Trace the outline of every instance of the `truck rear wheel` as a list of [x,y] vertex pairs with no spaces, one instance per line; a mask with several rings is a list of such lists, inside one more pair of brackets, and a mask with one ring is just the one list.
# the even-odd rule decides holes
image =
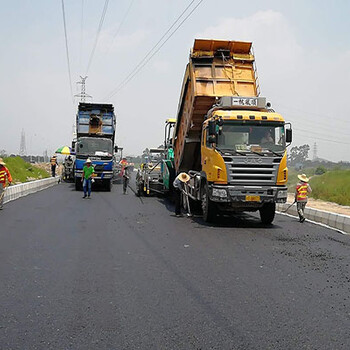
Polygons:
[[265,203],[261,209],[259,209],[260,213],[260,217],[263,224],[270,224],[273,222],[275,215],[276,204],[274,203]]
[[112,184],[112,180],[105,180],[105,188],[109,193],[111,190]]
[[213,222],[216,216],[217,212],[217,210],[214,203],[210,200],[209,195],[209,189],[207,185],[205,185],[202,191],[202,200],[201,202],[202,206],[203,218],[205,222]]

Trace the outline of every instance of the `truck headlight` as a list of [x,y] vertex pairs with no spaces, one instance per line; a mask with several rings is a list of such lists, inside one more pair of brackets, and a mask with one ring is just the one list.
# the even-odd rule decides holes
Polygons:
[[223,198],[226,198],[227,197],[227,193],[226,189],[223,189],[213,188],[212,192],[212,196]]
[[287,190],[281,190],[283,191],[278,191],[277,193],[277,197],[278,199],[283,198],[287,198]]

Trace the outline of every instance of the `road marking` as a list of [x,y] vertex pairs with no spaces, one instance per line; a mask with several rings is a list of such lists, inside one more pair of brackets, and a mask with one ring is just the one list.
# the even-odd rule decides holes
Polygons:
[[[344,235],[348,235],[350,234],[346,232],[336,228],[330,226],[319,222],[314,221],[307,219],[304,221],[310,223],[317,225],[333,230],[338,232]],[[279,211],[277,211],[275,212],[281,215],[284,215],[296,219],[294,218],[299,218],[296,216],[294,216],[290,214],[281,212]]]

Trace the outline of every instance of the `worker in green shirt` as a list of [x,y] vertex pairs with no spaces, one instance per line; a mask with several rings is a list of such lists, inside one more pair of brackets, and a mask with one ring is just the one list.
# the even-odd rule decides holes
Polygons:
[[82,176],[84,194],[83,198],[86,198],[88,195],[88,199],[90,198],[92,181],[92,177],[94,173],[94,169],[91,163],[91,160],[89,159],[88,158],[83,168],[83,178]]

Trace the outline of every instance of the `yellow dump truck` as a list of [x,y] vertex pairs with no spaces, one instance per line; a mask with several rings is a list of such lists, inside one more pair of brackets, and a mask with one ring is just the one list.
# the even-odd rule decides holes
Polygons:
[[264,97],[260,97],[258,79],[251,42],[246,42],[196,39],[186,68],[178,107],[177,118],[173,136],[174,164],[176,173],[187,172],[191,177],[188,188],[190,199],[201,203],[204,219],[209,222],[219,213],[235,213],[245,211],[259,211],[262,223],[271,224],[275,215],[275,206],[277,202],[285,202],[287,197],[287,189],[286,185],[288,176],[286,146],[291,142],[292,136],[291,124],[285,122],[282,116],[274,111]]

